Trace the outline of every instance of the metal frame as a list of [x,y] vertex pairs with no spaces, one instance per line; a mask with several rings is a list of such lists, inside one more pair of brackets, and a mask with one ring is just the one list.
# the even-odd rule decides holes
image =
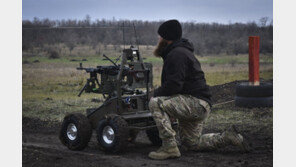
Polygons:
[[[128,122],[129,128],[134,129],[142,130],[156,127],[148,107],[149,99],[148,93],[153,86],[152,81],[152,63],[144,63],[138,49],[132,46],[128,49],[124,49],[121,58],[121,62],[119,66],[104,54],[104,57],[111,62],[112,62],[113,66],[97,66],[97,68],[84,68],[81,63],[77,70],[84,70],[88,73],[90,73],[90,77],[78,96],[82,95],[82,92],[103,94],[105,101],[97,108],[87,109],[87,116],[93,128],[96,128],[99,121],[107,117],[111,114],[115,114],[119,115]],[[100,82],[97,76],[99,73],[101,75]],[[104,82],[111,85],[104,85]],[[139,89],[145,89],[145,92]],[[138,123],[134,124],[132,123],[138,121]]]

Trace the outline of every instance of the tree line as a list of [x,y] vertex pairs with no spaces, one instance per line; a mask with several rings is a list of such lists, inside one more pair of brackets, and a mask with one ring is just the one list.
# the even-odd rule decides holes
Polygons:
[[[58,43],[64,43],[68,46],[70,50],[77,45],[85,45],[96,46],[97,44],[108,45],[128,45],[133,44],[145,45],[148,47],[151,45],[156,45],[158,39],[157,30],[162,21],[121,20],[107,20],[103,19],[94,21],[93,22],[88,14],[85,19],[81,20],[72,19],[64,20],[55,20],[34,18],[33,20],[22,20],[22,45],[24,51],[34,47],[41,47],[46,44],[50,45]],[[273,29],[272,20],[268,23],[269,19],[267,17],[263,17],[258,22],[221,24],[217,23],[208,23],[182,22],[183,33],[183,37],[188,39],[193,43],[196,54],[203,56],[215,54],[241,54],[248,53],[248,36],[260,36],[260,53],[273,53]]]

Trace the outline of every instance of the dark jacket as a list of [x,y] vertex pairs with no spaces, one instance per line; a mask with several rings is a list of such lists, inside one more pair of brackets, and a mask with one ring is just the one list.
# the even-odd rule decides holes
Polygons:
[[154,97],[161,96],[171,96],[177,94],[188,94],[198,98],[207,101],[211,106],[211,95],[209,90],[209,86],[207,85],[205,80],[204,73],[201,68],[199,61],[196,58],[193,53],[194,49],[191,43],[189,43],[187,39],[180,39],[182,40],[175,41],[169,45],[167,47],[162,54],[163,61],[164,61],[161,78],[161,87],[155,89],[154,93]]

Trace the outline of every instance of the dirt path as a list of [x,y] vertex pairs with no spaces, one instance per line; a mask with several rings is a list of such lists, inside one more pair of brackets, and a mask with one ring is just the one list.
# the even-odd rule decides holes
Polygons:
[[[161,161],[151,160],[147,156],[149,152],[157,149],[158,148],[152,145],[144,132],[140,132],[135,142],[128,145],[127,150],[123,153],[115,155],[113,154],[107,154],[99,150],[94,133],[88,147],[82,151],[71,151],[61,144],[58,138],[59,122],[49,122],[23,117],[23,166],[51,166],[134,166],[216,166],[272,166],[273,153],[272,132],[273,131],[267,130],[263,127],[255,127],[251,124],[241,124],[239,127],[252,143],[253,149],[252,153],[242,153],[236,148],[230,147],[213,152],[193,152],[181,150],[182,158]],[[232,100],[234,91],[235,82],[228,84],[212,87],[218,97],[213,97],[214,103],[220,103],[224,101]],[[204,133],[208,132],[219,131],[216,127],[229,126],[225,123],[221,124],[217,123],[215,127],[212,126],[206,127],[205,126]]]
[[[140,133],[135,143],[131,143],[125,153],[116,155],[108,155],[98,149],[94,136],[86,149],[82,151],[71,151],[61,144],[58,139],[57,134],[47,134],[29,133],[23,136],[23,166],[99,166],[176,166],[250,166],[272,166],[272,148],[268,149],[269,145],[257,143],[253,146],[255,150],[250,153],[240,153],[240,151],[235,148],[230,148],[223,150],[219,150],[215,152],[186,152],[181,149],[182,157],[178,159],[158,161],[148,159],[147,154],[151,151],[157,149],[157,147],[152,146],[146,137],[144,133]],[[260,141],[265,142],[271,138],[266,138]],[[256,134],[254,134],[251,138],[256,137]]]

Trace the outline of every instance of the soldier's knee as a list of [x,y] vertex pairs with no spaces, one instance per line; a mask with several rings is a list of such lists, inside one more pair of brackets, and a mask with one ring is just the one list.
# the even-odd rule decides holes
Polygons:
[[154,110],[154,108],[158,107],[158,102],[156,101],[158,101],[157,97],[155,98],[151,98],[148,105],[149,107],[149,109],[152,113]]

